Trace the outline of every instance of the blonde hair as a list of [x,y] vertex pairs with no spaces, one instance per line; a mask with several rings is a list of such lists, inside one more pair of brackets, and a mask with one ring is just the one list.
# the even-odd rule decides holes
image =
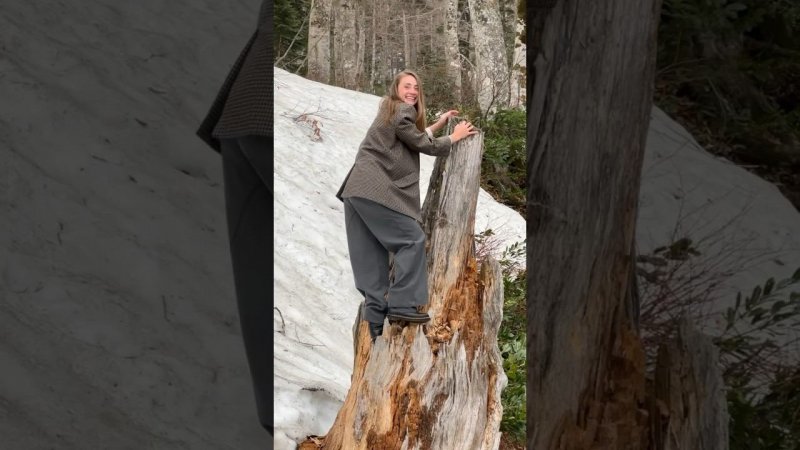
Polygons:
[[389,93],[382,99],[379,110],[379,116],[385,124],[389,124],[396,113],[398,105],[404,102],[399,96],[398,91],[400,80],[407,75],[413,76],[416,80],[419,88],[419,92],[415,106],[417,114],[415,122],[417,127],[420,131],[424,131],[426,127],[426,119],[424,97],[421,78],[411,70],[403,70],[394,77],[389,89]]

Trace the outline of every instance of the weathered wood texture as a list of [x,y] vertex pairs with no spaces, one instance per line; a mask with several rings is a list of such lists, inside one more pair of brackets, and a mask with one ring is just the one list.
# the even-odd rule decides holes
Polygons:
[[728,424],[728,415],[724,383],[719,366],[719,354],[711,339],[696,330],[685,320],[680,327],[675,341],[659,349],[654,383],[655,399],[652,417],[653,440],[651,446],[652,450],[725,450],[729,449]]
[[528,168],[528,432],[528,449],[638,449],[647,447],[647,413],[644,407],[644,353],[625,304],[634,262],[631,258],[642,162],[652,102],[657,24],[661,0],[604,0],[589,2],[565,0],[535,3],[529,11]]
[[423,217],[428,238],[429,284],[430,298],[428,311],[432,318],[430,324],[403,326],[385,324],[384,334],[371,344],[365,321],[357,324],[355,361],[351,387],[330,431],[325,437],[311,437],[300,445],[301,449],[355,450],[442,449],[498,449],[500,441],[500,422],[502,417],[501,392],[507,383],[497,343],[497,335],[502,317],[503,286],[499,263],[487,260],[478,270],[473,251],[473,230],[478,191],[482,145],[482,134],[458,142],[448,158],[439,158],[430,186]]
[[481,110],[485,112],[491,111],[500,106],[507,106],[510,100],[509,95],[509,81],[510,73],[499,4],[497,0],[468,0],[469,10],[471,21],[474,53],[475,69],[474,78],[475,84],[474,88]]
[[[422,208],[423,228],[428,239],[426,245],[428,264],[430,300],[428,312],[442,321],[449,312],[445,309],[454,306],[447,303],[447,293],[456,287],[457,281],[462,275],[469,260],[474,259],[474,225],[478,194],[480,189],[480,166],[483,150],[483,134],[479,133],[456,143],[448,158],[437,158],[434,167],[425,201]],[[456,120],[452,120],[447,129],[449,133]],[[445,316],[439,316],[440,311],[444,312]]]

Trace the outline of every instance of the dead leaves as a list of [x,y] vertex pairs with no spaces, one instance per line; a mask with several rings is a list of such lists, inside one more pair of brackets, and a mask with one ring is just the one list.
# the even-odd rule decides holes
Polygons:
[[322,142],[322,137],[321,132],[322,122],[318,119],[309,114],[303,113],[293,119],[295,123],[299,124],[309,129],[309,136],[312,141],[318,142]]

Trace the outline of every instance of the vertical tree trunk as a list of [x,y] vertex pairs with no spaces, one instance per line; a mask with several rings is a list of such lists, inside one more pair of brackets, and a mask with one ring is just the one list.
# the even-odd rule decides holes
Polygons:
[[331,6],[331,0],[315,0],[311,7],[309,24],[307,73],[307,77],[312,80],[326,83],[330,83],[330,68],[331,64],[330,43],[331,24],[329,15]]
[[474,59],[474,41],[468,2],[470,0],[454,0],[457,5],[457,27],[459,60],[461,71],[461,91],[462,101],[466,104],[477,104],[477,96],[475,90],[475,80],[476,75]]
[[412,59],[411,58],[409,38],[409,34],[406,14],[403,10],[402,21],[403,34],[404,54],[404,66],[408,68],[411,63]]
[[336,33],[337,23],[336,4],[336,0],[331,0],[329,6],[330,8],[328,13],[329,23],[329,31],[328,43],[329,52],[328,56],[329,67],[328,71],[329,75],[328,83],[335,86],[338,80],[337,75],[339,64],[337,56]]
[[446,72],[456,90],[456,99],[463,101],[461,93],[461,87],[462,83],[461,76],[462,66],[459,51],[458,35],[459,23],[458,0],[443,0],[442,7],[446,8],[445,24],[443,28],[444,34],[444,40],[443,51],[446,65]]
[[392,36],[388,17],[390,4],[390,0],[378,0],[379,4],[376,16],[376,32],[378,35],[378,40],[379,44],[377,53],[376,82],[376,86],[388,87],[388,83],[392,72],[392,60],[393,56],[390,50],[393,44],[390,43]]
[[383,69],[381,75],[382,85],[386,87],[386,91],[388,94],[388,87],[392,74],[396,73],[395,66],[395,56],[393,50],[397,43],[391,41],[395,36],[390,33],[391,29],[389,19],[386,15],[390,13],[386,10],[382,12],[379,28],[382,32],[382,40],[383,46],[381,54],[381,58],[384,63],[382,66]]
[[375,28],[375,19],[376,9],[375,5],[378,3],[377,0],[372,2],[372,25],[369,31],[372,38],[370,42],[372,46],[372,51],[369,62],[369,88],[366,92],[375,92],[375,83],[377,79],[376,72],[378,67],[376,59],[377,57],[377,44],[378,34]]
[[337,68],[336,73],[337,85],[349,89],[358,89],[359,83],[363,76],[362,69],[364,41],[363,25],[360,19],[362,14],[360,2],[356,0],[335,0],[333,14],[335,18],[335,26],[334,30],[335,44],[334,58]]
[[526,45],[524,41],[524,32],[523,17],[519,16],[525,12],[521,9],[517,9],[515,19],[513,26],[515,31],[514,36],[514,43],[511,61],[509,79],[509,107],[518,108],[524,107],[524,101],[526,94],[525,88],[526,70]]
[[499,428],[502,412],[500,395],[506,381],[497,344],[497,335],[502,315],[502,280],[499,265],[490,260],[477,269],[473,252],[473,229],[479,184],[482,134],[458,142],[448,158],[439,158],[426,201],[424,218],[428,241],[430,299],[428,312],[433,319],[428,325],[388,326],[372,345],[365,322],[357,324],[356,358],[351,388],[327,436],[310,438],[300,445],[300,449],[356,450],[437,449],[498,449],[500,437]]
[[367,49],[366,40],[368,29],[366,18],[366,12],[360,1],[356,1],[357,8],[355,25],[356,31],[355,56],[356,58],[355,63],[353,89],[363,91],[366,86],[365,62]]
[[478,103],[483,112],[487,113],[499,106],[507,106],[509,99],[508,83],[509,79],[508,63],[503,28],[498,0],[468,0],[474,48],[475,75],[474,82]]
[[377,36],[376,27],[376,8],[377,0],[372,2],[372,7],[371,36],[371,58],[370,62],[369,85],[369,92],[373,92],[376,86],[376,72],[377,68],[376,59],[377,56],[376,51],[376,40]]
[[599,0],[595,2],[528,0],[530,37],[528,50],[535,63],[528,62],[532,87],[528,91],[528,315],[528,449],[646,449],[647,413],[643,408],[645,391],[644,351],[625,307],[626,293],[634,263],[631,259],[642,161],[653,93],[657,23],[661,0]]

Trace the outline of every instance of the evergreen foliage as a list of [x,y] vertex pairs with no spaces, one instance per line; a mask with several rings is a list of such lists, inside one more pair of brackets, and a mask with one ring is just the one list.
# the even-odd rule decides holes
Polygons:
[[[771,277],[761,286],[756,286],[749,296],[738,295],[734,306],[725,311],[725,331],[714,340],[719,350],[724,371],[723,376],[728,387],[727,399],[730,417],[730,450],[787,450],[800,448],[800,361],[781,358],[786,349],[795,347],[800,340],[796,333],[800,324],[800,292],[788,292],[791,287],[800,285],[800,267],[791,277],[777,282]],[[788,357],[797,358],[796,354]]]
[[274,0],[274,36],[273,41],[275,60],[280,61],[277,65],[283,69],[295,73],[301,72],[305,66],[308,41],[308,23],[310,0],[291,1],[287,0]]
[[504,298],[503,321],[499,330],[498,344],[504,361],[503,367],[509,382],[502,394],[503,416],[501,424],[501,431],[507,434],[507,442],[524,446],[526,435],[526,339],[527,306],[526,293],[527,279],[525,271],[519,271],[519,267],[513,262],[525,256],[525,242],[513,244],[505,250],[500,262],[502,268],[504,287]]
[[504,109],[498,111],[492,116],[485,120],[483,125],[485,150],[481,170],[481,186],[495,198],[495,200],[508,206],[525,216],[527,159],[525,143],[526,135],[526,112],[522,109]]

